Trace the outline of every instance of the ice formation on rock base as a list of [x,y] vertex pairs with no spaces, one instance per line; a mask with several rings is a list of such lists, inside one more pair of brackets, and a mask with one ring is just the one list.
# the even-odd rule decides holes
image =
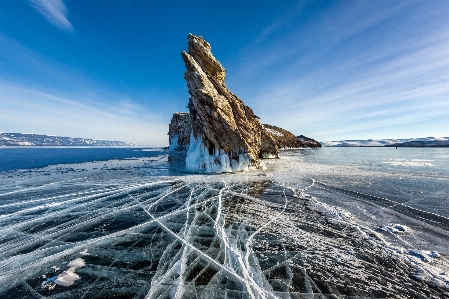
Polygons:
[[190,171],[196,171],[210,173],[236,172],[239,171],[247,171],[251,164],[252,158],[249,153],[242,152],[237,155],[231,154],[231,156],[234,156],[238,159],[230,159],[223,149],[217,150],[215,149],[211,154],[209,149],[205,147],[201,137],[197,139],[192,133],[190,140],[189,148],[186,159],[186,169]]

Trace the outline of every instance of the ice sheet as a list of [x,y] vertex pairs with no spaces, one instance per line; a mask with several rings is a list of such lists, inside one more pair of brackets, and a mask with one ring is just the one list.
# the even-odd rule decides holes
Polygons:
[[311,163],[302,154],[290,156],[285,151],[280,159],[264,161],[264,167],[257,170],[217,175],[182,173],[184,156],[172,156],[52,166],[30,171],[12,171],[0,173],[3,184],[0,196],[0,298],[22,298],[31,294],[40,296],[88,298],[120,297],[147,298],[292,298],[361,296],[383,298],[407,296],[413,298],[441,295],[449,291],[447,253],[448,231],[442,216],[408,209],[396,201],[374,191],[383,189],[368,189],[362,192],[356,187],[370,184],[369,175],[383,175],[379,172],[361,169],[354,166]]

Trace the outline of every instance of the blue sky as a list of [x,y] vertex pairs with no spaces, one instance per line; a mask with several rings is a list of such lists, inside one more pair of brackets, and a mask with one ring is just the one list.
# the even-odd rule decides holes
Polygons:
[[263,122],[320,140],[398,138],[449,136],[449,1],[364,1],[148,1],[102,0],[0,0],[0,132],[18,132],[127,141],[147,145],[168,145],[168,124],[174,111],[185,111],[189,96],[183,76],[185,68],[179,52],[187,49],[186,41],[188,33],[202,36],[211,44],[213,53],[226,69],[228,88],[250,106]]

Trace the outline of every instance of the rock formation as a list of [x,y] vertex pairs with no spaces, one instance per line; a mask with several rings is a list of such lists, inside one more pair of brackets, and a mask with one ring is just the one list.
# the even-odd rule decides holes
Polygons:
[[279,148],[303,148],[305,147],[320,148],[321,144],[317,141],[313,139],[303,136],[305,135],[296,136],[290,132],[286,130],[272,125],[264,124],[266,131],[271,134],[273,138],[276,142]]
[[187,151],[189,146],[190,137],[192,130],[192,126],[190,117],[189,113],[178,112],[173,114],[173,116],[169,126],[169,133],[168,131],[169,139],[169,149],[172,151]]
[[[169,128],[169,141],[170,145],[169,149],[173,151],[179,151],[184,152],[188,150],[190,141],[190,137],[192,130],[192,125],[189,113],[176,112],[178,113],[174,113]],[[321,144],[317,141],[304,135],[296,136],[292,133],[279,127],[266,124],[263,125],[266,131],[272,138],[275,142],[278,149],[295,148],[320,148]],[[267,158],[267,154],[262,154],[262,158]]]
[[303,147],[301,143],[295,135],[288,131],[278,127],[266,124],[263,125],[268,132],[273,138],[276,142],[279,148],[296,148]]
[[320,148],[322,147],[320,143],[320,142],[317,141],[311,138],[307,137],[303,135],[297,136],[298,140],[302,143],[302,145],[301,147]]
[[[220,63],[211,53],[211,46],[201,37],[188,34],[188,52],[180,52],[186,66],[185,77],[190,96],[188,106],[190,114],[174,114],[170,128],[170,149],[177,150],[184,150],[188,147],[186,162],[186,170],[213,172],[231,172],[245,170],[252,166],[258,166],[260,158],[278,158],[278,148],[295,147],[303,147],[304,143],[289,132],[277,127],[261,124],[258,117],[253,113],[252,109],[245,105],[242,100],[228,90],[225,84],[226,71]],[[189,141],[187,140],[188,129],[181,130],[180,126],[192,126]]]
[[248,169],[249,165],[258,165],[258,158],[263,156],[278,157],[278,149],[271,135],[266,131],[253,111],[247,106],[235,95],[228,90],[225,84],[226,71],[211,53],[211,47],[203,38],[189,34],[188,39],[188,54],[182,50],[181,54],[186,66],[186,71],[184,75],[189,91],[190,97],[188,105],[192,122],[192,134],[189,149],[186,160],[186,166],[188,170],[214,172],[230,172]]

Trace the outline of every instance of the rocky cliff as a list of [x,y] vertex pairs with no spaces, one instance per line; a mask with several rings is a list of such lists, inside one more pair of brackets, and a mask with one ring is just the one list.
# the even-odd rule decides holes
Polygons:
[[[242,100],[228,90],[225,83],[226,71],[220,63],[211,53],[211,46],[201,37],[188,34],[188,52],[180,52],[186,66],[185,77],[190,96],[188,105],[190,117],[186,114],[175,113],[170,126],[170,149],[177,150],[184,150],[188,147],[186,162],[186,170],[213,172],[231,172],[245,170],[252,166],[258,166],[260,158],[278,158],[278,148],[321,147],[319,143],[312,139],[299,139],[291,133],[283,129],[273,126],[261,124],[258,117],[253,113],[252,109],[245,105]],[[189,130],[185,129],[180,128],[184,126],[189,126]]]
[[188,107],[191,115],[192,125],[192,135],[186,161],[187,169],[196,171],[219,172],[230,172],[248,169],[251,164],[257,166],[259,157],[265,156],[278,157],[278,149],[273,138],[264,128],[258,118],[248,106],[244,105],[243,101],[227,89],[225,82],[226,71],[215,57],[211,54],[211,46],[201,37],[188,34],[188,52],[181,52],[186,68],[184,76],[187,83],[190,96]]
[[168,131],[169,139],[169,149],[173,151],[187,151],[189,147],[190,136],[192,131],[192,127],[191,120],[189,113],[178,112],[173,114],[173,116],[169,126],[169,133]]
[[320,148],[321,144],[317,141],[313,139],[303,136],[305,135],[296,136],[290,132],[286,130],[279,127],[266,124],[263,124],[266,130],[273,138],[276,142],[278,148],[303,148],[305,147]]
[[302,144],[301,148],[302,147],[319,148],[320,148],[323,146],[317,141],[311,138],[307,137],[303,135],[299,135],[301,136],[297,136],[298,139]]
[[279,148],[297,148],[302,147],[302,143],[301,142],[295,135],[288,131],[278,127],[266,124],[262,125],[264,126],[266,130],[273,138],[276,142]]

